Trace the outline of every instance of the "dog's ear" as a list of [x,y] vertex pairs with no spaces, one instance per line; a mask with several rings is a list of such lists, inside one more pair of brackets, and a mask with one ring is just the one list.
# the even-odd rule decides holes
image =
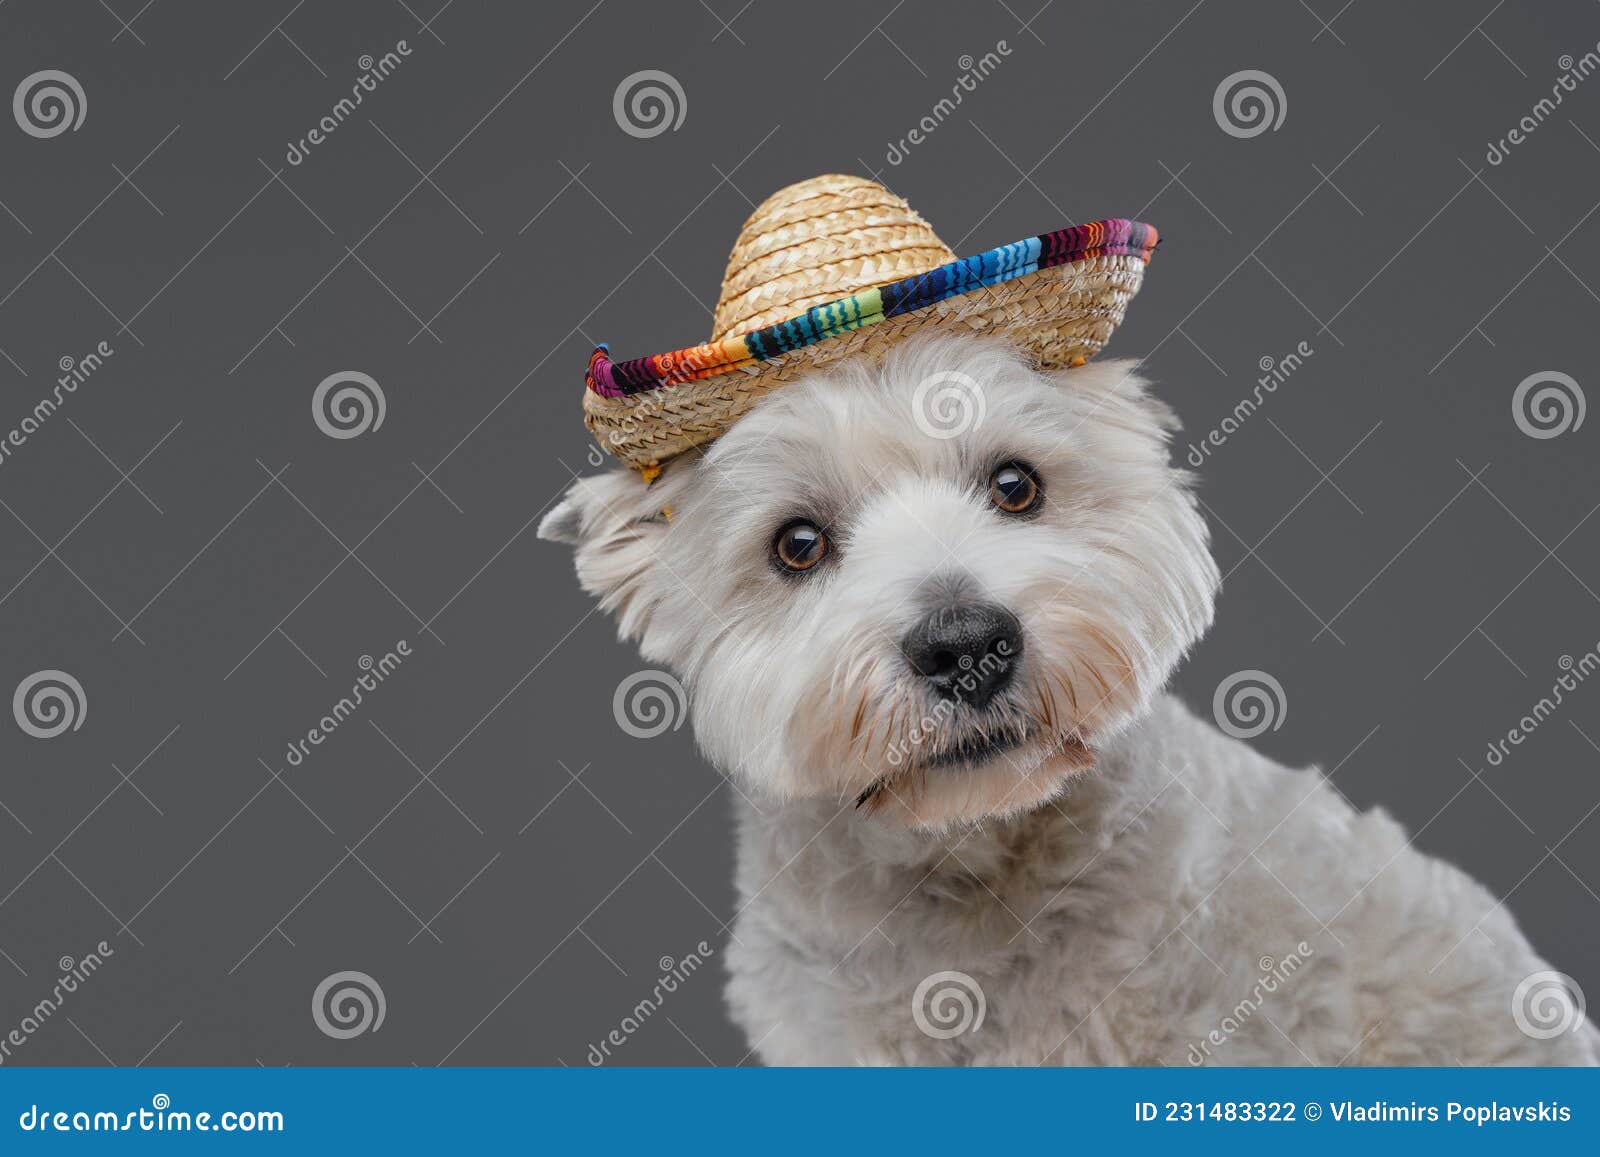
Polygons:
[[1107,418],[1121,411],[1141,414],[1166,435],[1180,427],[1176,415],[1167,403],[1153,393],[1149,379],[1142,374],[1143,358],[1120,358],[1093,361],[1081,366],[1054,372],[1051,376],[1063,390],[1089,403],[1091,414],[1105,411]]
[[633,520],[636,506],[646,487],[638,475],[628,470],[614,470],[603,474],[575,479],[556,506],[541,520],[537,532],[539,538],[579,546],[616,531],[617,527]]
[[581,479],[541,521],[537,529],[539,539],[575,545],[580,541],[582,522],[582,503],[572,492],[582,485]]
[[574,545],[577,575],[583,588],[601,601],[602,608],[615,614],[623,637],[634,637],[648,619],[647,583],[656,569],[651,566],[660,541],[668,526],[659,495],[631,470],[621,469],[575,480],[559,503],[540,522],[537,533],[540,538]]
[[1140,398],[1148,391],[1149,381],[1141,374],[1142,360],[1135,358],[1096,359],[1072,368],[1055,370],[1050,374],[1062,389],[1094,398],[1100,398],[1112,395],[1130,399]]

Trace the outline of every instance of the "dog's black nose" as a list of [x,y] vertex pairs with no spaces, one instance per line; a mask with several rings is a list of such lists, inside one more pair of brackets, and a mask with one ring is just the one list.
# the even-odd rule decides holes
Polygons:
[[1022,628],[1017,618],[1006,609],[992,604],[962,604],[935,609],[901,640],[902,650],[913,669],[943,697],[982,709],[1013,680],[1023,646]]

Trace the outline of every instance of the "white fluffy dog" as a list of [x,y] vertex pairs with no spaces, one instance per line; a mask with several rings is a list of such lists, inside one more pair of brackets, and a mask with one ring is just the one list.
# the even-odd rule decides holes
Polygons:
[[[1600,1057],[1600,1034],[1584,1020],[1580,994],[1537,956],[1503,906],[1461,871],[1418,853],[1384,813],[1356,814],[1318,772],[1282,768],[1195,718],[1161,689],[1210,622],[1219,576],[1186,474],[1169,465],[1170,412],[1122,362],[1041,375],[1003,345],[946,337],[899,346],[881,366],[846,365],[773,393],[703,453],[677,458],[650,487],[626,470],[579,481],[539,528],[543,537],[576,543],[578,575],[649,660],[673,667],[689,686],[695,732],[705,753],[741,787],[738,884],[742,900],[728,953],[730,1007],[764,1061],[783,1064],[1592,1064]],[[952,429],[933,426],[938,395],[956,383],[971,409]]]

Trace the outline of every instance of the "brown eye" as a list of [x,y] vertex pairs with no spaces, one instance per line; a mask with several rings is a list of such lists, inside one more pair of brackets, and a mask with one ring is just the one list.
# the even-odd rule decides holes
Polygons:
[[812,568],[823,559],[828,549],[828,543],[823,531],[813,524],[803,520],[796,520],[784,526],[775,538],[773,547],[774,555],[781,567],[790,572],[803,572]]
[[1006,513],[1014,515],[1026,514],[1037,507],[1042,497],[1042,490],[1032,469],[1023,463],[1009,462],[996,469],[990,478],[989,491],[991,500],[997,508]]

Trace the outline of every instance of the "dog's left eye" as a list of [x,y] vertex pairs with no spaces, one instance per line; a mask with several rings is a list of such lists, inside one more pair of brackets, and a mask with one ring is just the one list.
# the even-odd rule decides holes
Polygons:
[[1042,489],[1032,469],[1022,462],[1008,462],[995,470],[990,479],[989,486],[990,499],[998,509],[1008,514],[1017,515],[1029,513],[1037,507],[1042,497]]

